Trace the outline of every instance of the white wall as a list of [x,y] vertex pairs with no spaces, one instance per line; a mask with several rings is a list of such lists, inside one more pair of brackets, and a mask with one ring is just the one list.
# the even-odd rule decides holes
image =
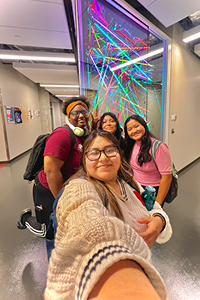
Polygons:
[[[0,87],[2,94],[3,106],[10,106],[30,109],[39,110],[38,91],[37,85],[21,74],[14,69],[8,64],[4,64],[0,63]],[[5,107],[4,109],[4,114],[8,139],[10,158],[11,159],[19,155],[32,147],[33,143],[36,138],[41,132],[40,117],[35,117],[27,123],[17,124],[7,124],[6,114]],[[0,161],[5,161],[5,150],[1,145],[0,149]],[[1,130],[0,131],[0,142],[2,146],[4,141]]]
[[62,122],[61,120],[61,116],[62,112],[61,113],[62,105],[61,107],[62,102],[52,96],[50,98],[52,102],[53,110],[53,117],[54,125],[54,129],[60,126],[61,126]]
[[41,129],[43,134],[50,133],[51,133],[52,129],[51,123],[50,106],[50,95],[45,89],[38,86],[39,104],[40,109],[40,113]]
[[[4,64],[0,63],[0,90],[2,94],[3,111],[6,128],[10,158],[10,160],[21,154],[31,148],[37,137],[42,133],[49,133],[52,131],[50,110],[50,97],[53,98],[53,106],[54,128],[61,126],[63,122],[61,115],[61,101],[51,96],[44,88],[42,88],[14,69],[13,69],[11,64]],[[5,106],[9,106],[30,109],[36,110],[40,111],[40,116],[32,119],[28,118],[28,122],[19,124],[8,124],[7,122]],[[9,160],[6,153],[6,148],[3,129],[3,125],[1,111],[0,112],[0,163]]]
[[[177,121],[169,121],[169,146],[173,161],[174,161],[177,168],[179,170],[186,166],[200,156],[200,78],[200,59],[194,55],[182,41],[182,29],[180,25],[176,24],[173,29],[172,50],[171,79],[170,106],[170,116],[173,114],[177,114]],[[175,131],[173,135],[171,132],[173,127]]]

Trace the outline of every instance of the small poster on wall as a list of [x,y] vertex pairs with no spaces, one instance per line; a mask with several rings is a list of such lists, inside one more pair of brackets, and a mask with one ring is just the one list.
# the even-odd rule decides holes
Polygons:
[[31,109],[31,114],[30,115],[31,119],[33,119],[35,112],[35,111]]
[[21,118],[23,123],[26,122],[28,122],[28,110],[24,108],[21,108]]
[[6,112],[7,120],[8,123],[14,123],[15,122],[14,119],[13,107],[8,106],[4,107],[6,108]]
[[37,110],[36,109],[35,114],[38,118],[40,116],[40,112]]
[[29,119],[30,118],[31,110],[29,109],[27,109],[27,114]]
[[21,109],[20,109],[17,107],[15,107],[14,110],[14,115],[15,123],[18,124],[22,123],[21,113]]

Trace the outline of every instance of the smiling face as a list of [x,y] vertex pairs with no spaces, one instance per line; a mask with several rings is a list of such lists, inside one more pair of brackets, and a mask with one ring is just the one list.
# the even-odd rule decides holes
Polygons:
[[106,115],[103,120],[102,123],[102,129],[109,132],[113,134],[115,134],[115,133],[117,129],[117,125],[115,121],[111,116],[107,115]]
[[145,133],[145,129],[141,123],[136,120],[132,119],[126,124],[126,125],[128,136],[132,139],[136,141],[140,141],[144,135]]
[[[93,161],[90,161],[85,155],[85,167],[90,176],[96,179],[103,181],[107,183],[115,182],[116,180],[118,171],[120,167],[121,161],[120,155],[118,151],[115,157],[108,157],[103,153],[105,152],[101,152],[101,156],[97,160]],[[110,145],[111,146],[116,146],[109,139],[99,136],[97,136],[94,140],[92,144],[88,147],[87,152],[91,150],[101,150],[108,149]]]
[[[73,126],[83,128],[88,124],[88,119],[89,117],[86,112],[88,111],[83,106],[79,104],[80,105],[76,105],[71,111],[69,117],[69,121]],[[81,113],[76,116],[72,113],[78,111],[76,112],[81,111],[86,113]]]

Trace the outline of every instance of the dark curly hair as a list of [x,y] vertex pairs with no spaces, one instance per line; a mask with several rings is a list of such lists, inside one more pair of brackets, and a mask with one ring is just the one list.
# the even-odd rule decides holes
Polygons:
[[149,151],[151,147],[151,137],[154,137],[154,135],[150,132],[144,119],[138,115],[133,115],[129,117],[128,117],[124,124],[125,138],[124,145],[124,154],[127,160],[129,161],[130,159],[131,153],[136,141],[130,138],[127,132],[127,125],[129,121],[134,120],[138,121],[145,129],[145,133],[141,140],[141,145],[138,156],[138,162],[141,167],[143,164],[144,163],[149,162],[152,160],[152,156],[149,153]]
[[63,102],[63,104],[62,111],[64,115],[67,115],[66,110],[69,104],[73,103],[71,102],[81,101],[87,105],[88,109],[90,108],[90,103],[85,96],[79,96],[77,97],[72,97]]
[[123,129],[122,131],[122,127],[121,129],[119,122],[115,114],[110,112],[107,112],[105,113],[101,116],[99,128],[100,129],[102,130],[102,126],[104,118],[108,115],[115,121],[117,128],[114,135],[115,135],[115,136],[118,140],[119,142],[122,134]]

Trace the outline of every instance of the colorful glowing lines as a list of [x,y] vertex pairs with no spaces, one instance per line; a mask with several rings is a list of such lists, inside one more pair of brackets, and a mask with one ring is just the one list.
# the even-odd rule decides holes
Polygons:
[[[89,3],[83,2],[85,8],[83,14],[84,23],[83,32],[84,68],[80,71],[84,70],[87,80],[83,81],[92,101],[92,111],[96,111],[100,114],[106,111],[111,111],[116,113],[121,123],[130,115],[136,113],[146,118],[150,111],[157,105],[161,114],[162,92],[162,64],[157,61],[154,66],[155,59],[149,60],[148,55],[153,52],[150,42],[151,36],[147,30],[135,23],[130,18],[124,18],[123,13],[116,11],[116,8],[109,6],[108,2],[101,0],[95,1],[89,1]],[[162,55],[155,57],[162,62]],[[156,49],[155,40],[153,40],[154,49]]]
[[[127,52],[122,51],[122,49],[110,38],[108,34],[95,23],[94,24],[107,38],[113,44],[119,49],[119,52],[124,54],[129,61],[129,63],[127,62],[123,64],[122,65],[114,67],[112,70],[113,71],[117,69],[121,69],[121,67],[119,66],[124,66],[123,67],[134,63],[126,53]],[[107,28],[97,20],[96,19],[94,20],[100,24],[98,25],[100,25],[114,37],[120,41],[121,43],[125,45],[131,50],[131,47],[129,46],[122,40]],[[150,82],[151,80],[136,64],[136,69],[137,67]],[[134,60],[138,61],[142,60],[139,55],[139,57]],[[146,58],[145,56],[144,59]],[[119,55],[118,53],[117,55]],[[148,55],[147,53],[146,55]]]
[[145,54],[139,57],[128,62],[118,66],[115,67],[111,70],[113,71],[123,68],[129,65],[134,64],[134,63],[147,58],[151,57],[163,52],[164,50],[164,48],[159,48],[161,49],[158,49],[147,54]]
[[94,0],[93,5],[89,5],[90,7],[93,11],[93,12],[97,14],[98,16],[107,27],[108,25],[108,24],[104,19],[99,13],[99,11],[98,13],[94,6],[96,5],[94,5],[95,1]]

